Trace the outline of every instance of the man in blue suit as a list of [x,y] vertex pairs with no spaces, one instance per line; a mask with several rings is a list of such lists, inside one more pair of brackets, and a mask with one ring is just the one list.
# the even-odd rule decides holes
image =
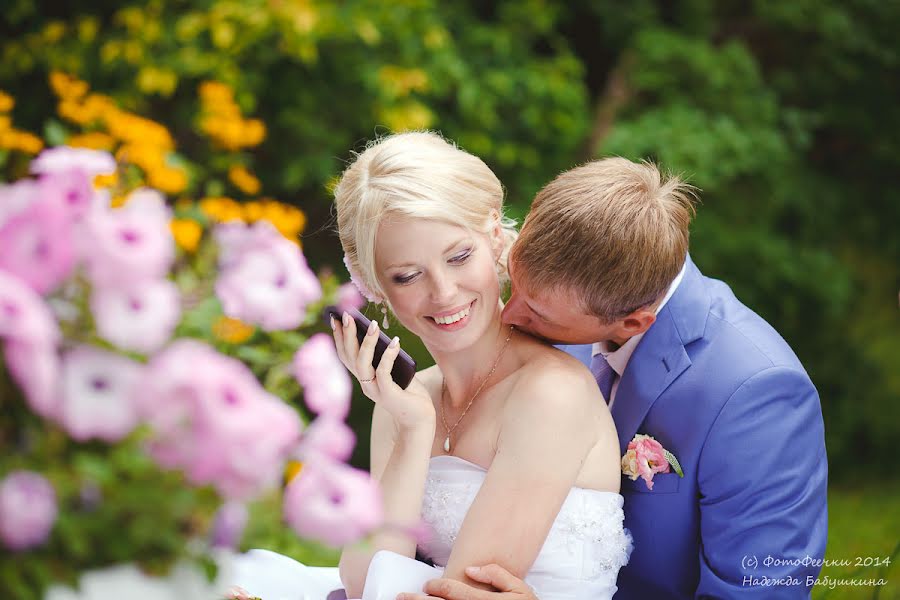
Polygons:
[[[630,563],[619,573],[617,599],[706,598],[809,598],[825,552],[827,529],[827,464],[821,408],[816,389],[794,353],[780,335],[760,317],[738,301],[726,284],[704,276],[688,255],[688,228],[693,212],[693,190],[675,178],[662,176],[654,165],[612,158],[589,163],[562,174],[538,194],[508,261],[514,290],[504,310],[504,321],[557,344],[590,367],[611,407],[623,456],[636,433],[652,436],[681,463],[683,478],[674,472],[655,474],[651,490],[643,479],[622,478],[626,524],[635,539]],[[529,587],[496,565],[483,566],[475,577],[501,592],[480,591],[457,582],[438,580],[425,588],[428,593],[454,600],[534,599]]]

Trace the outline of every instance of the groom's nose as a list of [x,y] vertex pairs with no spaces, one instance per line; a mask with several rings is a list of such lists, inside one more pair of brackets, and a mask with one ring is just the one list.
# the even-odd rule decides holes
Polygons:
[[527,308],[520,295],[513,292],[503,309],[501,316],[502,322],[508,325],[513,325],[523,329],[528,324],[530,320],[527,313]]

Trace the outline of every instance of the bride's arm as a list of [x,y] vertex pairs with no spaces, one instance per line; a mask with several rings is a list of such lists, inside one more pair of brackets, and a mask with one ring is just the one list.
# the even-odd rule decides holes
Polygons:
[[361,597],[369,564],[373,555],[380,550],[388,550],[410,557],[415,557],[416,540],[402,530],[419,524],[422,500],[434,436],[434,430],[425,428],[409,431],[400,431],[390,414],[377,404],[374,409],[372,426],[370,472],[381,485],[385,521],[389,526],[375,534],[369,542],[345,548],[342,553],[340,563],[340,574],[349,598]]
[[604,407],[597,409],[603,400],[590,373],[582,367],[576,369],[567,364],[557,364],[535,370],[523,376],[511,395],[503,414],[497,452],[481,488],[465,518],[446,567],[445,577],[473,583],[464,574],[464,568],[473,565],[499,564],[520,578],[525,576],[538,554],[562,504],[573,486],[590,451],[605,436],[617,436]]

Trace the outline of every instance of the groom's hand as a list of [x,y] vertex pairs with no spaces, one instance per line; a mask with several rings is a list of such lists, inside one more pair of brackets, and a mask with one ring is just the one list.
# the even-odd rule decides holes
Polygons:
[[474,588],[462,582],[448,579],[437,579],[428,581],[424,588],[425,595],[419,594],[404,593],[397,596],[397,600],[538,600],[531,587],[498,565],[490,564],[483,567],[466,567],[466,575],[473,580],[493,586],[498,591],[487,591]]

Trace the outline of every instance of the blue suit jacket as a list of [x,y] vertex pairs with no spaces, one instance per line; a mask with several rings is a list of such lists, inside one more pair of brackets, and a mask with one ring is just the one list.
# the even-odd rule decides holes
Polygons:
[[[623,454],[635,433],[651,435],[675,455],[683,467],[684,478],[672,473],[655,475],[652,492],[642,480],[622,479],[626,525],[633,534],[635,547],[629,563],[619,574],[617,599],[678,598],[804,598],[810,596],[812,582],[821,569],[807,558],[823,559],[827,533],[827,465],[822,414],[817,391],[792,350],[771,326],[738,301],[726,284],[703,276],[688,256],[685,277],[633,353],[619,384],[612,412]],[[589,366],[591,346],[561,346]]]

